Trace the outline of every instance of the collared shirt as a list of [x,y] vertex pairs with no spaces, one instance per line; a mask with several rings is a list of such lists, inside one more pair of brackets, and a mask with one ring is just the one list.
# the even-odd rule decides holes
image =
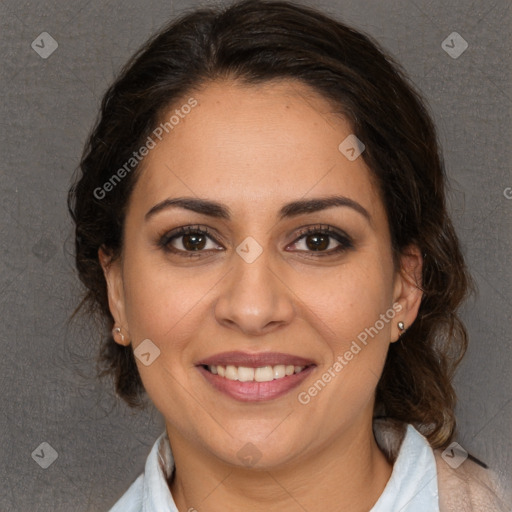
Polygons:
[[[407,425],[406,433],[393,466],[392,474],[381,496],[369,512],[439,512],[438,488],[436,463],[433,451],[428,442],[412,425]],[[127,491],[109,512],[179,512],[171,494],[167,481],[174,469],[174,461],[166,431],[156,440],[147,459],[144,473],[140,475]]]

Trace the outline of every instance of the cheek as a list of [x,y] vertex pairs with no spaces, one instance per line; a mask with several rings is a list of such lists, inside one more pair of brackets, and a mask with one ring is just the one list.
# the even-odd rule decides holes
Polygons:
[[[369,258],[359,254],[346,264],[334,268],[329,273],[325,272],[314,275],[305,273],[291,285],[313,316],[321,320],[318,324],[332,344],[342,349],[347,342],[354,339],[362,332],[374,325],[384,313],[392,307],[392,284],[390,268],[384,266],[373,257]],[[385,338],[389,332],[390,325],[388,320],[383,327],[379,321],[378,327]]]
[[138,369],[146,391],[157,408],[162,411],[173,410],[183,410],[186,405],[181,389],[191,365],[189,352],[192,340],[198,336],[197,330],[201,328],[200,318],[205,316],[201,309],[204,304],[202,300],[214,284],[188,276],[176,270],[171,275],[168,268],[152,265],[148,260],[143,264],[141,260],[125,258],[125,301],[126,315],[135,355],[137,356],[137,348],[142,341],[148,339],[157,347],[156,352],[158,356],[147,367],[142,360],[136,357]]
[[[305,276],[300,282],[301,290],[300,295],[307,297],[305,310],[310,311],[310,323],[315,323],[325,355],[319,374],[321,381],[330,383],[323,389],[323,383],[313,384],[314,388],[303,389],[307,396],[301,395],[306,401],[309,397],[316,402],[314,406],[320,410],[324,407],[337,412],[333,414],[341,421],[350,410],[356,414],[372,397],[384,364],[390,341],[390,331],[395,312],[392,306],[391,267],[387,266],[373,257],[360,257],[335,269],[328,279],[316,279]],[[343,409],[336,409],[338,403],[343,403]]]
[[[311,296],[311,308],[315,307],[315,314],[320,320],[322,342],[328,355],[322,366],[320,378],[325,382],[332,382],[325,391],[318,392],[323,397],[317,402],[317,407],[330,407],[334,404],[344,403],[343,409],[334,414],[342,418],[350,409],[355,413],[372,397],[384,365],[389,346],[391,327],[396,313],[392,306],[392,296],[390,287],[385,275],[378,271],[371,273],[356,271],[355,266],[345,271],[341,271],[326,283],[324,296],[332,299],[321,302],[320,295]],[[323,389],[320,383],[317,388]],[[312,390],[313,394],[318,391]]]
[[125,256],[124,273],[125,308],[130,331],[136,343],[140,339],[155,337],[156,344],[162,344],[166,340],[173,340],[177,338],[176,334],[180,333],[195,314],[201,309],[204,299],[216,281],[210,273],[187,268],[174,269],[159,258],[135,251]]
[[[390,265],[386,265],[386,258],[376,258],[377,250],[361,251],[349,258],[345,264],[320,269],[313,266],[293,269],[287,265],[280,273],[282,280],[291,291],[286,299],[295,303],[299,316],[305,316],[325,341],[334,348],[343,349],[344,345],[375,324],[381,314],[391,307],[390,299],[391,295]],[[171,342],[174,349],[182,348],[205,322],[208,315],[213,315],[211,301],[224,288],[221,279],[223,272],[208,265],[201,266],[174,268],[160,261],[156,263],[143,252],[126,253],[124,269],[125,305],[130,334],[135,345],[147,337],[163,348]],[[288,293],[277,285],[276,293]],[[386,325],[383,331],[387,331],[390,325]]]

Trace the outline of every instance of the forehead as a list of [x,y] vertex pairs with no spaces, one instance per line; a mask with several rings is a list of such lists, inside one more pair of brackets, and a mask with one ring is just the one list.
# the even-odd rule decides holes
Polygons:
[[[172,127],[146,156],[134,194],[136,202],[149,206],[170,196],[183,195],[212,198],[230,205],[250,203],[253,208],[268,208],[271,203],[338,193],[357,199],[372,213],[382,208],[368,168],[361,157],[351,161],[339,149],[340,144],[352,134],[350,123],[337,112],[330,103],[304,84],[291,81],[278,81],[255,85],[248,85],[228,80],[208,84],[178,102],[161,117],[164,123],[173,117]],[[191,98],[198,103],[191,109],[179,109]]]

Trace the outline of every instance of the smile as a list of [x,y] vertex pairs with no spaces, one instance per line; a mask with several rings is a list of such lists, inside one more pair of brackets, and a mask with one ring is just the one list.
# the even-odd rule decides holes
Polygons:
[[225,366],[219,365],[208,365],[207,368],[211,373],[232,381],[249,382],[268,382],[273,380],[282,379],[288,376],[302,372],[305,367],[303,366],[286,365],[264,366],[256,368],[230,365]]
[[196,367],[203,376],[209,388],[215,392],[240,402],[259,402],[276,399],[289,393],[304,382],[316,367],[315,363],[308,366],[285,365],[265,366],[254,368],[244,366],[224,365],[200,365]]

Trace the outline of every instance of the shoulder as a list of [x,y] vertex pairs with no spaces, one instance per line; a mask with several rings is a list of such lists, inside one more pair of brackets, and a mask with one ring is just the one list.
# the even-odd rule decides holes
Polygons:
[[456,467],[452,467],[442,456],[443,450],[437,449],[434,452],[438,474],[440,512],[471,512],[476,510],[480,512],[511,512],[509,499],[505,497],[505,490],[500,483],[496,473],[479,465],[469,458]]
[[[495,472],[480,466],[469,458],[465,460],[459,465],[452,467],[443,457],[443,449],[433,449],[437,474],[440,512],[512,512],[512,489],[505,489]],[[380,448],[392,463],[396,460],[409,426],[409,425],[401,421],[388,418],[374,418],[374,433]],[[415,426],[410,425],[419,433]]]
[[115,504],[108,512],[142,512],[143,508],[142,504],[144,488],[144,474],[141,474],[131,485],[125,493]]

